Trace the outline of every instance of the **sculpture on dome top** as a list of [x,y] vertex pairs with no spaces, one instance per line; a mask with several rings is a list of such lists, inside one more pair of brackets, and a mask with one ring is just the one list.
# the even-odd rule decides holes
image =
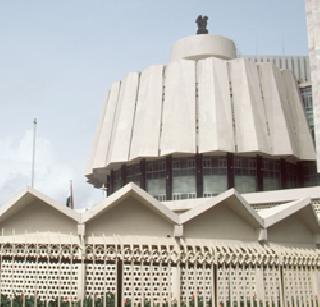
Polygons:
[[208,34],[207,24],[208,18],[209,17],[205,16],[199,15],[195,21],[195,24],[196,22],[198,27],[197,34]]

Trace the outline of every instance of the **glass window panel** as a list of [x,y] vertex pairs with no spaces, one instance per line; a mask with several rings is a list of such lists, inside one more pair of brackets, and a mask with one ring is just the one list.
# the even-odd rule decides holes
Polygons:
[[167,199],[166,198],[166,164],[164,159],[160,160],[147,162],[146,167],[146,185],[147,191],[157,199],[162,201]]
[[299,89],[301,90],[300,91],[300,92],[305,115],[311,133],[314,138],[314,131],[313,114],[313,110],[312,91],[312,87],[310,86]]
[[226,161],[226,157],[203,157],[203,191],[204,197],[211,197],[220,193],[224,192],[227,188],[227,179],[226,172],[227,174]]
[[141,172],[140,168],[140,164],[138,162],[137,164],[129,165],[127,166],[126,171],[126,176],[127,182],[133,182],[137,185],[140,186]]
[[303,177],[304,187],[308,187],[315,186],[320,184],[320,179],[316,169],[316,162],[310,161],[307,162],[307,161],[302,163],[302,167]]
[[256,191],[257,183],[256,176],[257,172],[256,167],[256,158],[236,157],[234,159],[235,185],[235,189],[241,193],[247,193],[254,192]]
[[115,170],[113,174],[114,174],[113,177],[113,184],[114,182],[113,192],[114,192],[121,188],[121,177],[120,170]]
[[195,162],[193,158],[182,158],[180,159],[173,159],[172,177],[173,193],[173,199],[180,199],[195,198],[196,194],[195,166]]
[[263,159],[263,189],[266,190],[276,190],[281,188],[280,185],[280,162],[279,160],[267,159]]
[[297,178],[296,169],[296,165],[292,163],[286,163],[286,187],[289,188],[296,188],[297,186]]

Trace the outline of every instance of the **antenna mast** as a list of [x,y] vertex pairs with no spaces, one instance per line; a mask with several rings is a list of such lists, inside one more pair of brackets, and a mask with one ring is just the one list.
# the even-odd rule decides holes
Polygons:
[[36,139],[37,123],[37,118],[34,118],[33,123],[33,144],[32,161],[32,180],[31,184],[32,188],[34,188],[34,184],[35,170],[35,153]]

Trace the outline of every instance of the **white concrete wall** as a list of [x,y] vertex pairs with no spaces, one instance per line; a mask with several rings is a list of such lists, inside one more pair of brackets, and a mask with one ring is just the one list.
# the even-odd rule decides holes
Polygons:
[[174,226],[158,214],[153,211],[139,200],[131,197],[121,201],[117,206],[102,213],[86,224],[86,236],[95,235],[104,235],[108,236],[117,235],[132,236],[136,235],[147,236],[165,237],[168,235],[173,235]]
[[314,245],[314,237],[312,233],[302,221],[298,218],[296,214],[286,218],[286,219],[268,228],[268,242],[287,244],[292,245],[310,245],[310,246]]
[[187,238],[204,239],[227,240],[234,240],[257,241],[258,236],[257,231],[255,228],[248,224],[248,222],[243,219],[228,207],[222,205],[210,209],[206,212],[196,217],[190,221],[184,224],[184,236]]
[[19,210],[15,212],[0,224],[0,229],[3,228],[5,234],[9,234],[13,231],[17,234],[33,233],[38,232],[49,232],[67,234],[77,234],[78,226],[77,222],[76,222],[71,219],[50,206],[44,203],[40,201],[33,201],[29,204]]
[[311,138],[310,137],[310,133],[307,122],[306,118],[303,111],[303,107],[301,103],[298,88],[295,80],[292,73],[288,71],[283,71],[282,73],[289,101],[295,127],[296,135],[296,142],[298,145],[299,154],[298,154],[301,159],[314,159],[315,155],[314,146]]
[[123,82],[121,86],[119,98],[114,125],[112,132],[112,147],[110,147],[110,160],[107,162],[118,162],[127,161],[129,158],[129,152],[131,141],[131,135],[133,127],[135,111],[138,89],[139,77],[139,73],[129,73]]
[[264,92],[261,83],[261,73],[259,69],[259,66],[249,61],[245,61],[245,65],[246,73],[248,80],[248,90],[250,94],[250,98],[251,106],[253,114],[254,124],[256,131],[257,135],[258,151],[271,154],[271,139],[272,137],[268,128],[269,124],[269,119],[266,112],[266,103],[264,99]]
[[173,61],[165,67],[161,65],[150,66],[141,73],[130,73],[121,83],[117,82],[111,88],[101,124],[98,129],[92,161],[88,172],[91,182],[101,182],[100,169],[103,173],[111,162],[124,162],[141,157],[156,157],[169,154],[218,152],[259,153],[277,156],[294,156],[299,159],[314,160],[315,156],[312,138],[306,121],[297,86],[292,72],[287,70],[281,71],[274,65],[267,63],[257,63],[241,58],[227,61],[212,56],[198,61],[186,60]]
[[295,156],[299,157],[299,146],[298,141],[296,135],[297,135],[295,122],[294,119],[294,115],[292,110],[290,101],[288,95],[287,90],[283,76],[282,71],[279,71],[281,70],[275,68],[274,71],[274,75],[278,85],[278,88],[281,104],[285,118],[287,129],[288,134],[290,139],[291,147],[291,153]]
[[271,136],[270,140],[271,152],[274,155],[286,155],[290,153],[293,154],[292,146],[284,112],[284,108],[282,106],[282,102],[279,90],[280,84],[276,76],[280,74],[279,69],[270,63],[260,63],[259,68],[261,81],[261,85],[263,93],[265,110],[268,121],[268,128]]
[[214,151],[218,150],[232,152],[234,151],[234,137],[233,130],[229,128],[232,127],[232,115],[230,93],[228,74],[227,63],[226,61],[215,58],[208,58],[198,62],[197,68],[198,80],[198,123],[199,127],[198,138],[198,149],[200,153]]
[[256,126],[252,103],[253,103],[250,91],[250,87],[246,69],[246,63],[244,59],[236,59],[230,62],[230,79],[232,87],[232,93],[234,109],[235,119],[235,141],[237,148],[237,152],[246,152],[257,151],[259,150],[258,137],[258,133]]
[[236,58],[236,49],[235,45],[233,41],[227,38],[218,35],[202,34],[200,35],[195,35],[183,38],[178,40],[174,45],[172,49],[171,56],[171,61],[176,61],[180,59],[198,60],[199,59],[209,57],[216,57],[226,59]]
[[139,157],[153,157],[158,155],[160,133],[162,105],[163,66],[161,65],[156,65],[148,68],[142,72],[140,80],[139,89],[138,100],[136,108],[135,121],[133,131],[133,135],[130,153],[130,160]]
[[169,64],[166,68],[165,91],[165,98],[163,106],[162,121],[161,146],[161,154],[164,155],[174,153],[194,153],[196,149],[195,146],[195,65],[194,61],[180,60]]
[[101,124],[101,128],[98,128],[98,138],[96,142],[96,148],[94,148],[94,152],[93,163],[92,168],[104,167],[107,163],[107,158],[111,145],[111,139],[112,129],[114,125],[114,117],[117,105],[120,88],[120,82],[113,83],[109,92]]

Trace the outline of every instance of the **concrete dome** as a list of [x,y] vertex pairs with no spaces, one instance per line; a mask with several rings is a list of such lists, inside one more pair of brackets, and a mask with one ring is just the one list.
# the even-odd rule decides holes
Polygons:
[[[172,60],[168,65],[153,65],[140,72],[131,72],[122,80],[113,83],[106,99],[101,121],[99,125],[87,175],[94,182],[94,177],[104,176],[115,165],[141,158],[154,158],[169,155],[204,153],[231,153],[248,154],[252,153],[278,157],[294,157],[301,160],[315,160],[315,154],[312,138],[308,128],[296,83],[293,74],[287,70],[280,70],[271,63],[257,63],[241,58],[227,60],[219,58],[223,54],[226,59],[234,56],[233,42],[224,38],[208,35],[198,35],[199,39],[194,36],[178,41],[173,49]],[[193,50],[203,51],[208,49],[208,41],[226,41],[224,52],[216,52],[216,57],[210,56],[196,61],[177,58],[192,56],[195,52],[181,49],[184,41],[192,44],[197,41],[199,45]]]

